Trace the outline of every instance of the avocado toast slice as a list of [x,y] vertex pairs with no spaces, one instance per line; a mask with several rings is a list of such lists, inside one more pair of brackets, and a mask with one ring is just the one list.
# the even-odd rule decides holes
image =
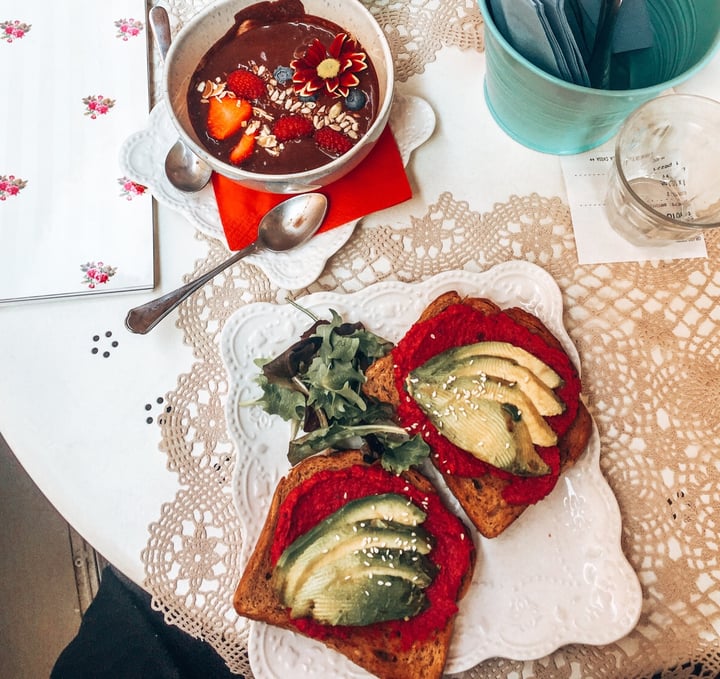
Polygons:
[[[577,372],[558,340],[537,317],[519,308],[501,309],[489,299],[463,297],[454,290],[440,296],[431,303],[401,341],[390,353],[374,362],[366,371],[367,380],[363,387],[364,394],[393,405],[404,427],[414,433],[422,429],[434,451],[431,459],[479,532],[487,538],[496,537],[509,527],[527,508],[550,492],[560,474],[572,465],[585,449],[592,430],[591,418],[580,397],[580,384]],[[556,432],[557,443],[548,447],[538,446],[536,450],[551,462],[552,473],[537,479],[522,479],[501,469],[483,463],[465,451],[449,445],[442,435],[441,423],[425,424],[426,414],[416,407],[407,391],[407,378],[414,370],[423,377],[423,363],[438,362],[428,344],[437,341],[453,360],[466,353],[468,357],[492,352],[498,357],[499,349],[485,344],[479,349],[457,349],[465,345],[471,346],[480,340],[490,344],[500,339],[493,334],[512,334],[515,328],[522,351],[530,349],[562,367],[565,380],[540,373],[565,400],[562,413],[546,418]],[[452,467],[438,448],[448,449],[459,463]],[[483,338],[475,337],[467,319],[482,327]],[[455,334],[465,336],[468,340],[455,342]],[[524,361],[516,352],[511,358]],[[419,359],[415,359],[415,353],[424,355]],[[533,465],[542,472],[542,465]]]
[[[469,531],[445,506],[430,481],[417,470],[409,470],[399,475],[385,471],[378,462],[367,458],[358,450],[315,455],[292,467],[277,487],[262,531],[234,595],[234,605],[238,614],[313,637],[382,679],[440,678],[445,667],[458,601],[465,593],[472,577],[475,553]],[[368,554],[357,548],[354,526],[369,532]],[[389,602],[387,620],[367,617],[383,598]],[[393,592],[393,596],[378,597],[370,584]],[[346,603],[355,601],[366,610],[345,610]],[[326,592],[335,584],[341,606]],[[327,620],[352,621],[356,624],[328,624]],[[322,613],[317,620],[311,615],[314,606]],[[388,558],[398,559],[395,568],[388,567]],[[339,546],[350,535],[350,547]],[[411,608],[395,608],[398,600]]]

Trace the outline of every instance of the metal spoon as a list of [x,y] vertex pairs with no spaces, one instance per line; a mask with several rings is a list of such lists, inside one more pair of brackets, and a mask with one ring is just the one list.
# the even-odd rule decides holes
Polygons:
[[134,333],[145,334],[184,300],[223,270],[234,264],[247,255],[264,250],[279,252],[290,250],[304,243],[314,235],[323,222],[327,208],[327,198],[321,193],[307,193],[295,196],[277,205],[264,215],[259,225],[257,239],[252,243],[209,271],[187,284],[161,297],[128,311],[125,323],[126,327]]
[[[170,149],[165,159],[165,169],[166,175],[173,186],[184,192],[196,192],[205,187],[211,178],[212,170],[208,164],[193,153],[182,141],[178,140]],[[161,59],[164,61],[171,43],[171,33],[168,13],[163,6],[154,6],[149,11],[149,22],[159,49]]]

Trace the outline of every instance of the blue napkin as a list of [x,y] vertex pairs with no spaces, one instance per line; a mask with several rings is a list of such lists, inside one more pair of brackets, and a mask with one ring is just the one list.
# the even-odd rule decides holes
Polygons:
[[[493,18],[499,30],[518,52],[541,69],[561,79],[583,86],[590,86],[586,65],[591,55],[603,0],[489,0]],[[649,47],[653,41],[653,32],[646,0],[624,0],[616,25],[613,46],[613,52],[617,53]]]
[[[618,16],[613,38],[613,53],[619,53],[652,47],[654,37],[647,4],[647,0],[624,0]],[[594,39],[603,0],[577,0],[583,13],[582,24],[585,41],[590,45],[594,44]]]
[[490,4],[497,27],[510,43],[525,57],[540,68],[561,79],[583,85],[589,84],[583,56],[578,46],[565,12],[565,0],[490,0]]
[[557,77],[563,77],[557,63],[545,29],[542,24],[532,0],[490,0],[494,18],[498,28],[508,41],[518,52],[538,67]]
[[568,66],[568,75],[566,79],[578,85],[589,86],[590,83],[583,55],[569,20],[566,4],[566,0],[537,0],[538,4],[543,5],[552,31],[556,37],[559,48],[559,55],[555,55],[559,61],[563,56]]

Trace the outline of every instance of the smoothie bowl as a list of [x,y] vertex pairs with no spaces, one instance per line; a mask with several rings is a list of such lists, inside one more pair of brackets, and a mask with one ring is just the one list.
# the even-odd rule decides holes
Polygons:
[[251,189],[273,193],[295,193],[319,189],[347,174],[366,157],[387,125],[394,93],[394,73],[391,52],[380,26],[359,0],[273,0],[265,3],[252,0],[221,0],[196,15],[177,35],[167,55],[163,85],[171,118],[182,140],[217,173]]

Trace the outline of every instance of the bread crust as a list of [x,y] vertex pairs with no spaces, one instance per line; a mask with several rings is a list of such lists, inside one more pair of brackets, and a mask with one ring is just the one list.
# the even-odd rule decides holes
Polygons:
[[[269,512],[257,543],[235,592],[233,601],[236,612],[243,616],[297,632],[285,608],[274,593],[271,583],[272,566],[270,554],[281,505],[291,490],[321,470],[337,470],[359,464],[367,464],[361,451],[343,451],[309,458],[291,469],[279,483],[273,496]],[[344,655],[355,663],[381,679],[414,679],[419,676],[434,678],[441,678],[446,660],[454,622],[452,617],[446,626],[430,640],[415,644],[404,652],[392,638],[382,639],[383,643],[370,645],[361,627],[343,638],[329,636],[321,642]],[[435,488],[425,476],[413,469],[401,474],[407,481],[425,493],[436,493]],[[470,585],[474,562],[464,576],[457,598],[462,598]]]
[[[529,505],[511,505],[504,500],[503,493],[509,482],[489,473],[473,478],[453,475],[438,467],[450,491],[455,495],[468,517],[480,533],[487,538],[497,537],[522,515]],[[542,338],[548,345],[564,351],[562,345],[539,318],[517,307],[503,310],[491,300],[484,298],[463,297],[455,291],[450,291],[440,296],[427,306],[419,318],[418,323],[433,317],[452,305],[460,303],[468,305],[486,315],[503,313]],[[571,467],[586,448],[592,431],[592,419],[581,399],[576,416],[568,430],[558,439],[562,473]],[[364,394],[397,407],[400,397],[396,389],[393,365],[394,361],[392,352],[371,365],[366,371],[367,380],[363,388]]]

